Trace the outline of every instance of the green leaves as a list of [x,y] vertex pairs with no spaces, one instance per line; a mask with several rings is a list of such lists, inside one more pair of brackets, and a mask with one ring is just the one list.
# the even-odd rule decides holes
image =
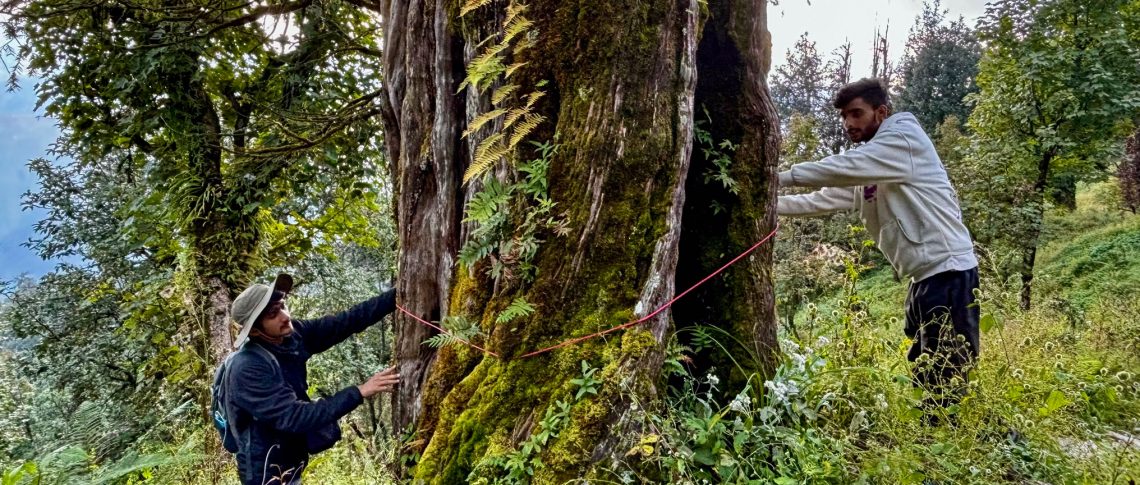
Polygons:
[[581,360],[581,377],[570,380],[571,384],[579,387],[575,395],[574,400],[579,402],[586,394],[597,395],[597,388],[602,383],[593,377],[598,369],[590,367],[586,360]]
[[478,336],[482,335],[482,332],[476,323],[462,316],[447,316],[439,324],[449,333],[439,333],[424,341],[422,344],[434,348],[440,348],[451,345],[464,345],[464,341],[469,341]]
[[[531,263],[542,241],[539,237],[540,233],[549,231],[558,236],[565,236],[568,232],[566,218],[553,215],[556,204],[548,196],[547,172],[552,158],[557,152],[558,145],[552,142],[540,143],[533,142],[540,157],[520,165],[519,172],[526,175],[521,181],[508,185],[491,176],[484,177],[483,190],[476,193],[468,204],[464,221],[476,224],[468,240],[460,250],[458,260],[472,272],[479,261],[490,258],[491,264],[488,270],[495,280],[505,276],[511,279],[520,278],[526,280],[533,278],[534,267]],[[511,212],[512,207],[521,209],[521,215]]]
[[1043,406],[1038,409],[1039,416],[1048,416],[1072,402],[1063,392],[1057,389],[1053,389],[1046,398]]
[[1000,328],[997,318],[991,313],[987,313],[982,315],[979,321],[979,327],[982,333],[989,333],[992,329],[996,328]]
[[894,103],[897,111],[909,111],[915,114],[926,131],[931,134],[936,127],[950,117],[964,119],[970,114],[970,106],[964,98],[977,90],[976,80],[981,52],[981,45],[973,29],[962,19],[947,21],[947,11],[940,9],[941,5],[926,3],[920,16],[916,18],[907,40],[905,53],[898,70],[902,81]]
[[[706,130],[703,126],[712,122],[706,109],[706,120],[700,120],[693,124],[694,136],[706,161],[710,162],[712,166],[706,169],[703,175],[705,184],[712,182],[717,182],[732,195],[738,195],[737,181],[731,176],[732,157],[736,147],[730,140],[721,140],[718,144],[713,138],[710,132]],[[724,205],[715,199],[710,202],[710,206],[716,215],[724,210]]]
[[518,318],[526,316],[535,312],[535,307],[533,306],[523,298],[519,297],[514,300],[510,305],[497,316],[496,323],[508,323]]
[[[956,174],[971,231],[983,243],[1009,246],[1023,255],[1015,270],[1027,276],[1033,273],[1030,256],[1038,247],[1046,204],[1073,206],[1077,182],[1099,180],[1107,175],[1106,168],[1115,163],[1132,119],[1140,113],[1133,101],[1140,96],[1140,45],[1128,40],[1139,16],[1126,0],[1098,2],[1095,8],[1079,0],[1034,1],[1011,0],[994,3],[980,23],[979,31],[987,45],[976,80],[981,91],[970,97],[975,106],[968,123],[975,135]],[[1027,292],[1023,305],[1029,304]]]

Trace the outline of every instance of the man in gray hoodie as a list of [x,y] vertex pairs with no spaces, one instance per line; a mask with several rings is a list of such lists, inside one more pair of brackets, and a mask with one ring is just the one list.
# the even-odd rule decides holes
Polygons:
[[915,363],[915,384],[931,391],[933,397],[926,403],[944,406],[957,402],[964,392],[967,375],[979,351],[979,311],[973,300],[978,283],[977,261],[969,232],[963,223],[957,196],[932,142],[912,114],[904,112],[892,114],[888,91],[879,79],[863,79],[845,86],[837,93],[833,104],[842,118],[848,137],[859,146],[812,163],[800,163],[779,174],[779,185],[822,188],[809,194],[779,196],[778,214],[788,216],[815,216],[843,210],[858,210],[870,235],[898,273],[911,282],[905,305],[906,335],[914,341],[907,358]]

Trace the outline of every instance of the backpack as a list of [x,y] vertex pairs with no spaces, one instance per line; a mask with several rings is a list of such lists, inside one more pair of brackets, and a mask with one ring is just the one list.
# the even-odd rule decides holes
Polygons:
[[[230,362],[235,355],[245,349],[244,343],[237,351],[230,353],[216,369],[211,387],[211,412],[214,426],[218,433],[225,450],[231,453],[236,453],[239,449],[237,438],[233,432],[228,429],[230,418],[227,414],[227,399],[226,384]],[[279,365],[276,358],[269,351],[258,345],[252,347],[257,349],[268,358],[275,367]]]

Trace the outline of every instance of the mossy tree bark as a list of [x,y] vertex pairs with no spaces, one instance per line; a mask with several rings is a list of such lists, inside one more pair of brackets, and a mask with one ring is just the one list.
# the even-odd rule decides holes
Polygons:
[[[460,20],[456,0],[394,0],[385,4],[387,104],[384,117],[395,182],[400,251],[399,303],[413,313],[430,320],[459,315],[480,323],[484,344],[501,359],[464,347],[448,346],[436,351],[421,344],[433,332],[404,315],[396,316],[397,358],[403,382],[394,399],[394,426],[414,430],[411,451],[423,453],[412,474],[426,483],[463,483],[479,460],[508,452],[536,430],[545,410],[557,400],[569,400],[582,361],[599,368],[600,393],[575,404],[561,434],[540,453],[543,464],[535,480],[554,481],[589,474],[595,465],[621,460],[624,441],[640,436],[641,410],[661,395],[665,339],[673,327],[668,310],[633,328],[527,359],[522,354],[647,315],[672,297],[679,281],[689,283],[769,233],[773,228],[778,135],[776,115],[765,84],[770,55],[764,3],[747,0],[643,2],[615,1],[535,2],[526,10],[538,42],[513,60],[528,62],[519,72],[526,90],[545,81],[546,96],[536,107],[548,120],[531,138],[560,144],[549,173],[550,194],[573,228],[569,237],[546,234],[534,261],[538,274],[532,283],[492,282],[479,267],[473,276],[454,262],[463,236],[462,203],[478,186],[459,183],[471,158],[460,132],[487,104],[488,94],[469,89],[455,96],[464,75],[463,65],[477,54],[476,46],[501,22],[506,1],[495,1]],[[686,305],[687,322],[703,308],[710,316],[699,320],[729,329],[758,357],[740,375],[770,372],[776,349],[770,246],[763,247]],[[715,193],[702,177],[711,164],[693,153],[693,122],[702,98],[714,121],[713,134],[739,145],[730,171],[740,195]],[[537,306],[537,312],[506,325],[495,325],[496,315],[519,296]],[[725,210],[712,219],[704,212],[713,196]]]

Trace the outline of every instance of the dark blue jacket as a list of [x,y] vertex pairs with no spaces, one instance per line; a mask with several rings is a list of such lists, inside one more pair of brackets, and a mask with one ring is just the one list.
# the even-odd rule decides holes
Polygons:
[[[339,436],[338,420],[360,405],[363,399],[357,387],[350,386],[329,397],[316,401],[309,399],[306,363],[311,356],[324,351],[372,325],[395,309],[395,292],[391,290],[341,313],[312,320],[293,320],[294,332],[285,338],[281,345],[275,345],[253,338],[230,360],[226,382],[228,397],[226,411],[239,444],[237,459],[238,471],[243,484],[256,485],[288,483],[300,474],[308,460],[310,446],[307,442],[334,434],[333,440]],[[272,353],[276,361],[272,361],[253,345],[258,345]]]

